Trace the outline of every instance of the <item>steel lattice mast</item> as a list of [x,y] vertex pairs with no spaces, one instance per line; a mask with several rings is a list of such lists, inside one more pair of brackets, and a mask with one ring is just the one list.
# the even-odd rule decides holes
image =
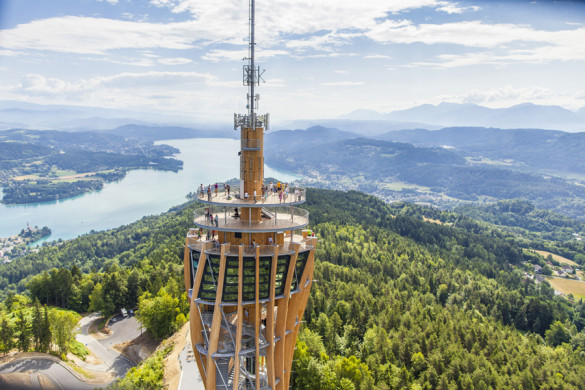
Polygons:
[[239,188],[226,188],[220,193],[217,186],[200,187],[198,197],[203,206],[195,211],[194,223],[198,227],[190,230],[187,236],[184,257],[185,285],[191,301],[190,310],[191,340],[196,361],[206,389],[288,389],[296,339],[312,283],[316,238],[308,236],[308,211],[295,207],[305,202],[306,190],[281,183],[264,183],[264,133],[268,128],[269,115],[256,115],[259,96],[255,94],[255,86],[259,85],[262,73],[255,61],[255,1],[249,0],[249,55],[243,69],[243,82],[247,89],[247,115],[234,114],[234,129],[241,131],[240,172]]

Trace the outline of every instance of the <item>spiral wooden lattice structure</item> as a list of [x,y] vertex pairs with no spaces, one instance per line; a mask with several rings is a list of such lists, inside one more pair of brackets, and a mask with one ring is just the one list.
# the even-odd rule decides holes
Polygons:
[[295,343],[312,284],[316,238],[308,236],[306,228],[309,221],[308,211],[295,207],[305,202],[306,190],[275,183],[264,183],[264,134],[268,127],[268,114],[259,116],[255,112],[259,96],[254,94],[254,86],[261,82],[261,72],[254,62],[254,21],[255,5],[253,0],[250,4],[250,55],[243,69],[244,83],[248,88],[248,114],[234,116],[234,128],[241,132],[240,173],[239,188],[221,189],[221,193],[203,188],[199,193],[198,200],[205,205],[195,211],[194,223],[197,227],[188,232],[184,253],[184,267],[185,285],[190,297],[190,332],[195,358],[206,389],[288,389]]

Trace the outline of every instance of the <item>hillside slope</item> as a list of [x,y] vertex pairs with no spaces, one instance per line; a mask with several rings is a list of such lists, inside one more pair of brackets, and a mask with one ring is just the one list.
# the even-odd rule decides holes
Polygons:
[[[388,205],[364,193],[309,189],[307,195],[312,227],[319,237],[314,285],[304,318],[305,324],[298,341],[293,369],[293,389],[385,389],[418,386],[422,388],[584,388],[581,375],[585,370],[585,305],[558,297],[546,282],[538,284],[524,278],[525,262],[538,262],[538,258],[522,250],[511,235],[462,219],[456,227],[423,221],[420,206],[405,204]],[[182,247],[185,233],[191,225],[194,203],[183,208],[105,232],[89,234],[30,255],[0,267],[6,291],[26,291],[39,300],[82,311],[100,294],[105,308],[112,310],[152,298],[170,302],[169,321],[183,323],[187,306],[181,284]],[[153,364],[160,365],[161,355]]]

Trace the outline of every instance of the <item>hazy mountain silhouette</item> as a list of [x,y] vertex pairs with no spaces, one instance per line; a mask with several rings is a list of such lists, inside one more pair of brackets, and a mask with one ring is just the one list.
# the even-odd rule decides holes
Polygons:
[[[424,123],[442,127],[453,126],[473,126],[507,128],[530,128],[562,130],[573,132],[585,130],[585,107],[576,112],[571,111],[559,106],[538,105],[531,103],[525,103],[506,108],[493,109],[474,104],[442,103],[437,105],[425,104],[403,110],[399,110],[384,114],[371,110],[358,110],[341,117],[346,120],[351,119],[365,120],[370,115],[372,119],[408,123]],[[430,128],[421,125],[403,128]]]

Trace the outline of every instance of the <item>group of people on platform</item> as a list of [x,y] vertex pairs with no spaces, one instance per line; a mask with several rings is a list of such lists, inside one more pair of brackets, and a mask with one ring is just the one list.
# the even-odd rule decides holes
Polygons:
[[[214,183],[216,184],[209,184],[206,189],[202,184],[201,184],[198,191],[198,194],[200,198],[204,198],[205,194],[207,194],[207,201],[211,201],[212,196],[218,197],[219,187],[219,183]],[[229,184],[225,183],[223,185],[223,190],[228,199],[231,199],[230,192],[231,188]]]
[[212,226],[215,225],[215,227],[219,227],[218,226],[219,221],[218,214],[213,215],[210,208],[206,208],[205,213],[205,218],[207,222],[211,222]]
[[[276,185],[271,181],[269,185],[263,184],[261,187],[261,194],[257,193],[255,188],[252,195],[245,191],[244,198],[247,201],[251,199],[256,203],[259,199],[263,202],[267,201],[268,196],[278,196],[279,200],[279,203],[286,203],[290,196],[293,196],[293,201],[302,201],[302,189],[296,188],[294,190],[286,183],[277,182]],[[210,184],[205,188],[203,184],[201,184],[198,190],[198,196],[203,199],[207,194],[207,200],[211,201],[213,197],[217,197],[219,190],[219,183]],[[231,186],[224,182],[223,187],[224,194],[229,201],[231,198]]]

